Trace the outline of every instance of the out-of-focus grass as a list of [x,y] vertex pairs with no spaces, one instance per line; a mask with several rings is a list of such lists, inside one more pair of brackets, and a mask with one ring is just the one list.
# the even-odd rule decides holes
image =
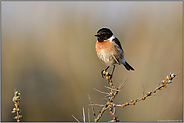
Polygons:
[[[106,67],[98,59],[95,52],[95,45],[96,39],[94,35],[100,27],[109,27],[119,39],[123,46],[126,60],[135,68],[135,72],[127,72],[123,66],[116,67],[113,80],[117,85],[128,78],[128,82],[123,90],[116,98],[114,102],[121,103],[140,97],[142,94],[142,82],[144,85],[145,91],[149,91],[153,89],[158,85],[159,81],[171,72],[176,72],[180,71],[180,75],[176,78],[172,84],[155,96],[137,104],[136,106],[130,106],[123,109],[118,107],[117,111],[117,115],[120,121],[146,121],[169,120],[182,120],[182,77],[183,73],[182,68],[182,2],[83,2],[33,2],[7,3],[2,4],[2,101],[2,121],[14,121],[11,112],[13,105],[11,100],[13,92],[15,88],[21,92],[22,96],[21,102],[22,116],[21,121],[75,121],[71,115],[73,115],[79,119],[82,117],[82,107],[88,107],[89,102],[87,94],[89,94],[94,103],[104,104],[105,100],[100,99],[104,96],[93,90],[93,87],[103,91],[107,91],[103,86],[107,84],[106,80],[101,78],[100,71]],[[109,114],[106,112],[100,121],[109,121]],[[111,11],[105,10],[110,7],[114,8]],[[99,107],[95,107],[97,111],[101,109]]]

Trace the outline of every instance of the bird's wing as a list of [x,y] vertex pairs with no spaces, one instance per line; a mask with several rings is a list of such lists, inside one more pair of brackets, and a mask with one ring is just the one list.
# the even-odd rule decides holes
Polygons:
[[115,38],[111,41],[116,44],[114,44],[116,52],[116,54],[115,52],[113,57],[117,63],[122,64],[122,61],[124,57],[124,53],[120,42],[117,38]]
[[114,38],[112,41],[118,46],[119,46],[120,49],[123,50],[120,42],[117,38]]

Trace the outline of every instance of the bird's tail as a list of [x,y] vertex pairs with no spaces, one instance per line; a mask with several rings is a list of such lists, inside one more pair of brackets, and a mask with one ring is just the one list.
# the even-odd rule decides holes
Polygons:
[[127,70],[134,70],[134,68],[133,68],[125,61],[123,64]]

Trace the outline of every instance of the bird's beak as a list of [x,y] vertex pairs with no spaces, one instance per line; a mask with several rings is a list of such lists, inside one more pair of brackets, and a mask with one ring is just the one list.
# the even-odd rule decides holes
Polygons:
[[94,36],[99,37],[98,33],[97,35]]

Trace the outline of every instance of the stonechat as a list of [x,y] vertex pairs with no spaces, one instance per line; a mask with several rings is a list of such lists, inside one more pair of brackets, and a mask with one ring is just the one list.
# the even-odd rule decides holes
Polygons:
[[[98,30],[97,34],[95,35],[97,38],[96,46],[95,47],[98,58],[105,64],[107,65],[107,69],[106,67],[105,72],[111,66],[113,66],[112,74],[110,76],[112,77],[115,67],[115,64],[119,64],[119,65],[123,64],[127,70],[134,70],[134,68],[129,65],[126,61],[124,57],[124,52],[121,45],[120,41],[116,38],[110,29],[106,28],[100,28],[102,29]],[[103,77],[104,77],[104,73],[103,75],[104,70],[101,72],[102,76]]]

